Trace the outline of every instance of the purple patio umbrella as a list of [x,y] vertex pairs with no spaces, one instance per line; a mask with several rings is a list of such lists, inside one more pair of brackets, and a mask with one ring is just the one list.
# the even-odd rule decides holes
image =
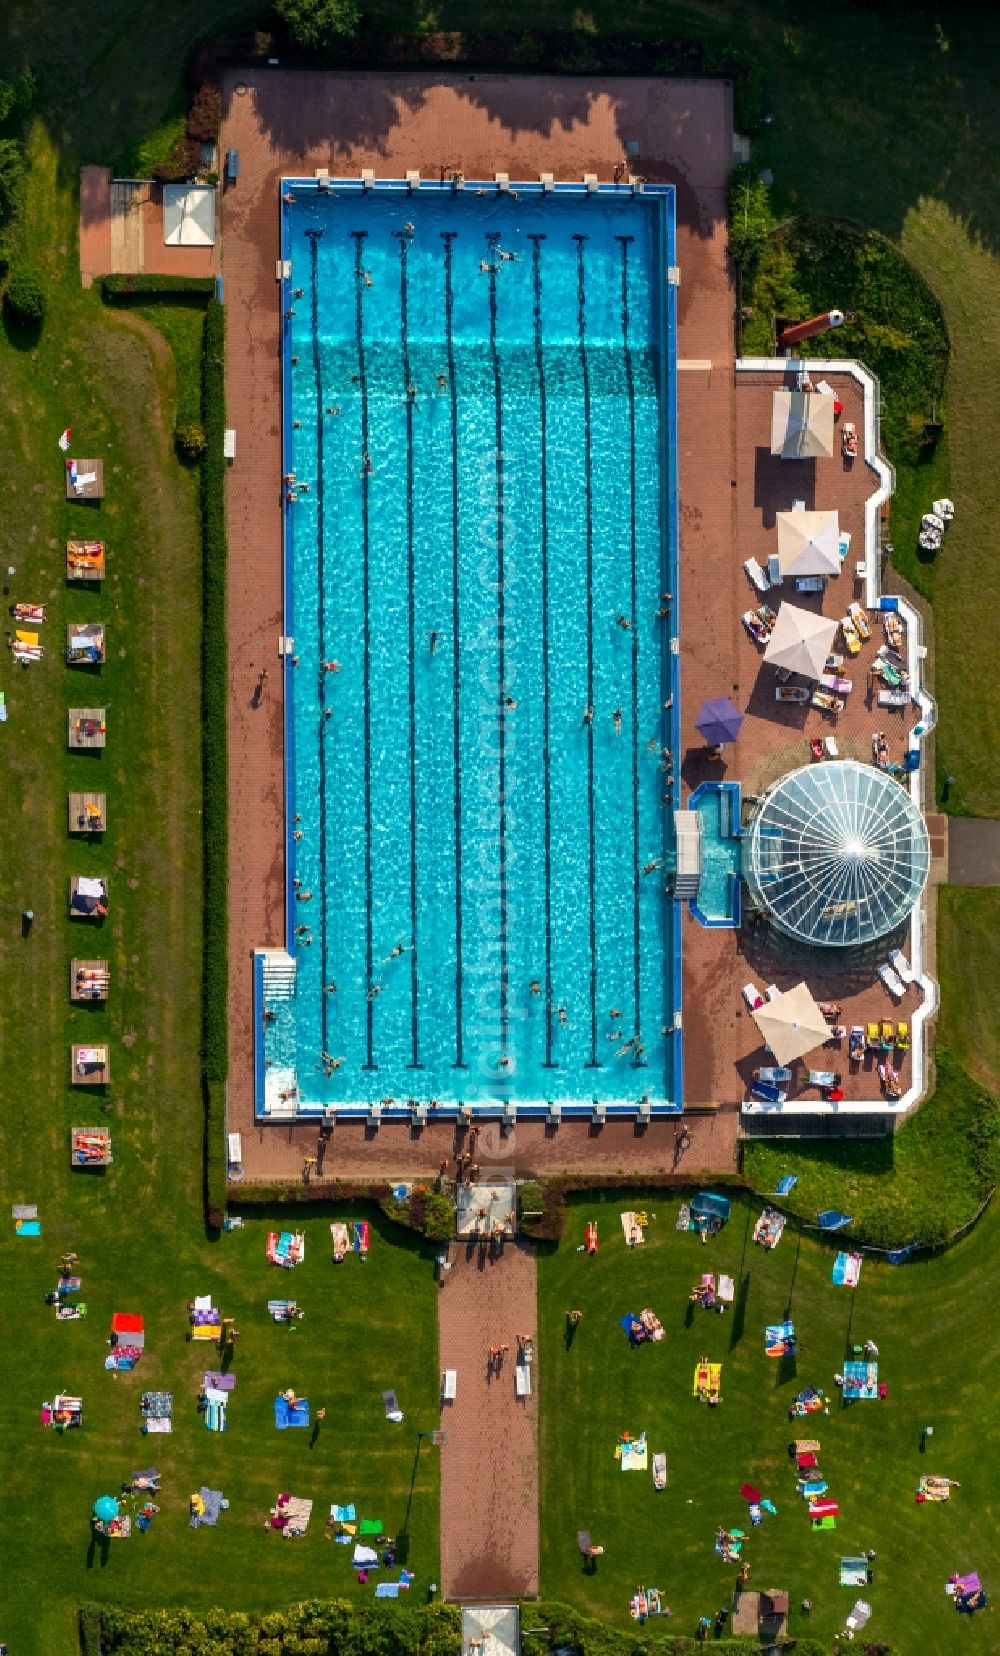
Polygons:
[[718,746],[735,741],[744,719],[744,714],[727,698],[708,700],[703,703],[695,724],[709,746]]

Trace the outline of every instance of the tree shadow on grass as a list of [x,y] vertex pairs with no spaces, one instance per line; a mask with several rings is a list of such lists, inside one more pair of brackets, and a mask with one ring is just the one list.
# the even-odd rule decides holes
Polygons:
[[748,1272],[740,1278],[739,1286],[733,1309],[733,1318],[729,1346],[730,1352],[734,1351],[744,1336],[746,1320],[746,1314],[752,1274]]

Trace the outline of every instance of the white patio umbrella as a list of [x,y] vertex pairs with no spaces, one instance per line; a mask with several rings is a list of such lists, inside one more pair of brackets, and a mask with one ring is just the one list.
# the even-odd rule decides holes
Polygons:
[[820,511],[799,511],[778,512],[776,517],[779,565],[783,577],[839,574],[842,566],[839,548],[840,535],[838,513],[832,510]]
[[764,660],[810,679],[818,680],[825,670],[825,664],[836,635],[838,622],[784,602],[779,609],[776,623],[765,651]]
[[792,989],[765,1003],[752,1013],[762,1036],[779,1065],[787,1065],[824,1043],[829,1038],[829,1025],[804,980]]
[[788,459],[831,458],[834,450],[834,398],[832,394],[779,390],[773,394],[772,417],[771,454]]

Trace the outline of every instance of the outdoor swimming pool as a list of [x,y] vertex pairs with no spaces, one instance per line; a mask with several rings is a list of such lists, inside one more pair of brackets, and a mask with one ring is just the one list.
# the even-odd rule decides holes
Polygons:
[[288,947],[298,967],[289,997],[262,992],[257,1109],[280,1082],[298,1109],[355,1108],[383,1100],[473,1106],[679,1106],[679,925],[663,877],[676,785],[670,770],[677,657],[675,499],[673,472],[673,197],[670,189],[477,187],[334,184],[283,180],[285,472],[294,476],[286,509],[286,800],[289,856]]

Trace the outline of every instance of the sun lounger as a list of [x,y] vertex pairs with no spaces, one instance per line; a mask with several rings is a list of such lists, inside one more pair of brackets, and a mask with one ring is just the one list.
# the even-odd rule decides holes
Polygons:
[[853,680],[837,672],[825,672],[820,679],[820,684],[822,688],[844,697],[849,694],[853,687]]
[[774,691],[774,698],[776,702],[800,705],[806,705],[809,701],[810,693],[806,687],[800,687],[785,685],[777,685]]
[[895,1046],[898,1051],[904,1053],[910,1049],[910,1040],[909,1027],[907,1022],[899,1022],[896,1031]]
[[825,577],[821,575],[814,575],[795,578],[795,590],[799,593],[821,593],[825,591],[827,583]]
[[530,1365],[518,1362],[515,1366],[515,1395],[520,1398],[528,1398],[531,1394],[531,1370]]
[[843,698],[834,695],[824,690],[817,689],[811,694],[811,705],[824,712],[838,714],[844,710],[845,704]]
[[811,1087],[823,1089],[830,1089],[838,1086],[841,1078],[836,1072],[825,1070],[815,1070],[809,1069],[807,1076],[807,1084]]
[[850,616],[846,616],[840,620],[841,631],[848,654],[853,657],[860,653],[861,645],[861,640]]
[[457,1396],[457,1371],[453,1369],[444,1370],[442,1378],[442,1385],[441,1396],[444,1401],[454,1401]]
[[754,643],[761,647],[767,644],[770,634],[769,630],[753,611],[743,612],[742,620],[745,627]]
[[752,1086],[752,1094],[763,1101],[779,1105],[786,1103],[787,1093],[768,1083],[761,1081],[755,1081]]
[[743,997],[749,1009],[753,1011],[764,1005],[764,997],[753,983],[748,983],[743,987],[742,992]]
[[886,962],[878,966],[878,974],[889,991],[895,998],[902,998],[905,993],[905,986],[892,966]]
[[890,952],[890,963],[904,984],[911,984],[915,982],[916,975],[905,954],[899,948]]
[[772,583],[756,558],[748,557],[745,561],[743,567],[751,581],[758,591],[763,594],[769,590]]
[[790,1068],[778,1066],[762,1067],[754,1072],[753,1079],[773,1085],[778,1085],[790,1083],[792,1079],[792,1072]]

